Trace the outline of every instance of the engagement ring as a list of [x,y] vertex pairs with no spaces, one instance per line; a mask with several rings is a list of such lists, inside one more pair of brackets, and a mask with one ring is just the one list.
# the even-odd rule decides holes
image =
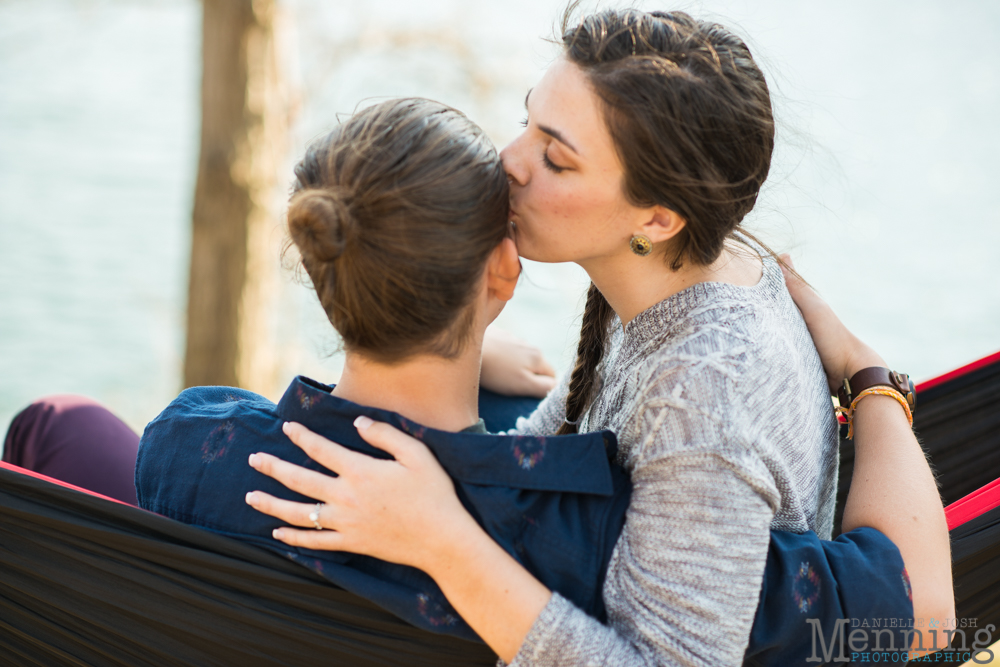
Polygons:
[[325,504],[326,503],[317,503],[315,509],[307,517],[312,521],[314,526],[316,530],[324,530],[319,520],[321,511]]

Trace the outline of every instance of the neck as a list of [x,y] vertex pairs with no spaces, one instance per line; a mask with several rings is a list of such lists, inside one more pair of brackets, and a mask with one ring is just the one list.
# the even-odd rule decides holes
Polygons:
[[356,353],[347,353],[343,374],[332,395],[360,404],[392,411],[426,426],[441,430],[456,432],[474,425],[478,420],[478,395],[481,359],[482,333],[470,341],[459,357],[452,359],[426,354],[416,355],[396,364],[383,364]]
[[734,250],[728,243],[719,258],[710,265],[697,265],[688,260],[676,271],[672,270],[661,254],[639,257],[628,251],[608,257],[597,258],[581,264],[621,321],[623,326],[627,325],[635,316],[667,298],[696,284],[709,281],[728,283],[743,286],[755,286],[762,276],[762,265],[760,259],[739,250]]

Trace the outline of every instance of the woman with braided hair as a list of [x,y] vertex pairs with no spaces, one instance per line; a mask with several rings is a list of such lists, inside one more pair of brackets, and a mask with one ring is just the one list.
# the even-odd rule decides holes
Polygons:
[[[520,255],[537,261],[579,263],[591,279],[575,367],[531,416],[518,423],[518,433],[537,436],[612,430],[618,435],[618,461],[632,478],[633,494],[603,584],[606,625],[548,588],[492,540],[463,506],[447,476],[424,445],[386,424],[358,418],[360,436],[396,459],[362,463],[340,446],[293,423],[285,429],[292,440],[339,477],[317,475],[262,453],[252,458],[253,467],[311,498],[324,501],[323,531],[278,528],[274,536],[294,546],[359,553],[421,569],[432,577],[454,608],[503,660],[518,665],[737,665],[743,661],[759,599],[771,529],[832,536],[839,440],[828,389],[862,369],[886,365],[877,354],[852,336],[805,285],[793,282],[805,320],[789,296],[777,258],[738,225],[752,208],[768,173],[775,140],[768,85],[743,41],[720,25],[694,20],[683,12],[604,11],[563,27],[564,52],[526,99],[525,132],[501,153],[511,186],[511,221]],[[897,544],[912,578],[914,615],[941,619],[953,617],[947,528],[931,474],[900,406],[889,396],[870,396],[853,413],[859,457],[880,470],[880,481],[859,474],[844,516],[844,530],[864,525],[879,528]],[[252,495],[253,507],[301,528],[319,524],[312,505],[282,501],[262,493]],[[813,601],[808,593],[796,602],[805,614]],[[822,364],[806,324],[822,345]]]

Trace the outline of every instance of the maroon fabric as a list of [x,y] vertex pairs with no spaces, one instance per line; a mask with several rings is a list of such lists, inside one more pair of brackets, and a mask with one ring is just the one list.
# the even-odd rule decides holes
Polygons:
[[134,469],[138,446],[139,436],[101,404],[89,398],[73,395],[56,395],[40,399],[18,414],[12,421],[4,442],[3,461],[136,506]]

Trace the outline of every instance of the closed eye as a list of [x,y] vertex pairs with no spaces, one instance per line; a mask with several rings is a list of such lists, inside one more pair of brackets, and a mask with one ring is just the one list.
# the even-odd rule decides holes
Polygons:
[[527,116],[525,116],[520,122],[521,126],[523,127],[527,127],[529,121]]
[[542,153],[542,160],[545,167],[551,171],[558,174],[566,170],[566,167],[561,167],[555,164],[551,161],[546,153]]

